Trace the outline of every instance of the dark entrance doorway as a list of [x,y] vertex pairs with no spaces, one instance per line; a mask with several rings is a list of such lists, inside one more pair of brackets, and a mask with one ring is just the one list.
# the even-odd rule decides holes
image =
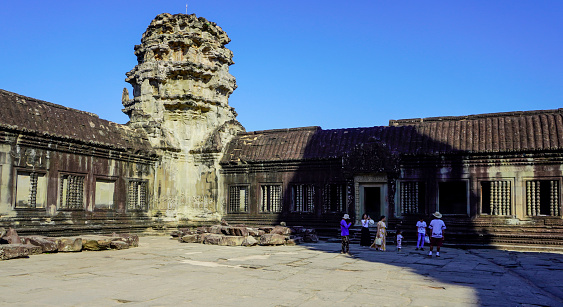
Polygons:
[[364,194],[363,201],[364,199],[363,207],[365,211],[373,220],[378,221],[381,215],[381,187],[364,187]]

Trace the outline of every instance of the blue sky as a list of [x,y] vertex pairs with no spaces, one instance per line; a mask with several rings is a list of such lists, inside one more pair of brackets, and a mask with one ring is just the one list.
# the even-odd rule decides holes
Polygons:
[[238,88],[231,96],[230,103],[239,114],[238,118],[248,131],[318,125],[326,129],[386,125],[389,119],[476,114],[522,110],[563,108],[563,1],[292,1],[196,0],[190,1],[18,1],[0,0],[0,88],[70,107],[95,113],[102,118],[122,124],[129,120],[121,111],[121,93],[125,83],[125,73],[136,65],[133,48],[152,19],[159,13],[183,13],[188,2],[188,12],[215,22],[224,29],[232,40],[228,46],[235,54],[231,72],[237,79]]

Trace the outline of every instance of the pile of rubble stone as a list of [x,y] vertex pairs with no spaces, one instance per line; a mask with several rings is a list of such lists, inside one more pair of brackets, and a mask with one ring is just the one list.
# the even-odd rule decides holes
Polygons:
[[297,226],[288,227],[284,226],[271,226],[249,227],[245,225],[236,225],[230,226],[224,222],[220,225],[215,225],[207,227],[187,228],[182,228],[172,233],[172,237],[177,237],[180,242],[187,243],[198,243],[219,245],[226,246],[244,246],[267,245],[295,245],[305,242],[310,243],[314,243],[318,242],[318,238],[314,229]]
[[137,235],[127,234],[97,235],[88,235],[68,237],[49,237],[37,235],[25,236],[19,236],[13,228],[6,229],[0,227],[0,260],[27,257],[30,255],[45,253],[66,252],[79,252],[84,250],[95,251],[113,249],[125,249],[138,246],[139,239]]

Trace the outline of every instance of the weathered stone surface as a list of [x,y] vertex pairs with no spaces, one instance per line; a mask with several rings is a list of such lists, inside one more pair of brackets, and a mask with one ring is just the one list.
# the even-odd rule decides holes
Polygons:
[[220,240],[218,244],[218,245],[225,246],[241,246],[245,240],[245,237],[241,236],[223,236]]
[[234,227],[231,227],[230,233],[234,236],[248,236],[249,234],[247,227],[243,226],[238,226]]
[[82,244],[83,240],[81,238],[77,237],[70,237],[66,238],[56,238],[56,241],[58,248],[57,250],[60,252],[80,252],[82,249]]
[[21,244],[22,242],[15,229],[11,228],[9,228],[1,239],[2,239],[2,242],[10,244]]
[[292,232],[291,228],[290,228],[283,226],[278,226],[280,225],[276,226],[269,232],[272,234],[286,235],[290,235]]
[[219,233],[226,235],[231,235],[231,227],[227,226],[221,226],[221,232]]
[[115,240],[110,242],[110,248],[120,250],[124,249],[128,249],[130,247],[129,244],[123,241],[115,241]]
[[5,260],[17,258],[28,257],[29,253],[29,248],[25,247],[27,246],[23,244],[1,244],[0,247],[0,258],[1,260]]
[[286,238],[286,236],[278,234],[265,234],[260,237],[260,245],[281,245],[285,244]]
[[218,245],[221,240],[224,236],[225,235],[212,233],[202,234],[202,243],[207,244],[209,244]]
[[242,246],[254,246],[258,244],[258,240],[257,240],[252,236],[247,236],[246,238],[245,236],[243,243],[242,241]]
[[5,228],[1,227],[0,228],[0,238],[4,237],[5,233],[6,235],[7,230]]
[[113,233],[111,237],[111,241],[122,241],[128,244],[129,247],[138,247],[139,243],[139,239],[138,235],[133,234],[121,233]]
[[42,248],[39,246],[34,245],[30,244],[20,244],[23,245],[27,250],[28,248],[28,253],[29,255],[33,255],[42,254],[43,252]]
[[273,226],[262,226],[258,228],[260,229],[258,230],[261,230],[265,232],[267,234],[271,232],[274,228]]
[[248,235],[256,237],[259,237],[264,234],[264,231],[262,231],[256,228],[247,227]]
[[223,233],[223,227],[227,227],[225,226],[218,225],[214,225],[210,227],[209,232],[215,234],[219,234]]
[[310,234],[306,234],[303,238],[304,242],[311,243],[316,243],[318,242],[318,238],[316,234],[308,233]]
[[[124,111],[130,118],[129,127],[147,131],[150,142],[161,158],[157,175],[162,183],[162,192],[153,200],[154,208],[163,209],[179,218],[203,221],[220,220],[222,212],[218,212],[216,204],[225,202],[226,193],[218,182],[220,165],[219,160],[226,145],[243,127],[236,119],[236,112],[228,104],[228,98],[236,88],[236,80],[229,72],[229,66],[233,64],[232,53],[226,46],[230,40],[226,33],[214,23],[194,15],[177,14],[173,15],[164,13],[156,16],[143,35],[140,45],[134,46],[138,62],[135,68],[128,72],[126,81],[134,88],[132,100],[125,91],[122,100]],[[169,209],[172,202],[175,209]],[[213,233],[219,233],[215,227]]]
[[179,241],[185,243],[202,243],[202,235],[198,234],[189,234],[180,238]]
[[305,228],[304,231],[305,234],[316,234],[316,230],[313,228]]
[[287,239],[285,243],[285,245],[292,246],[296,245],[300,243],[298,240],[294,239]]
[[23,241],[25,244],[29,244],[33,245],[38,246],[42,249],[42,252],[55,252],[58,250],[58,246],[56,242],[56,240],[52,239],[42,236],[27,236],[23,237],[20,237]]
[[83,236],[81,237],[82,241],[82,249],[85,250],[97,251],[102,250],[106,250],[111,248],[111,245],[112,237],[98,236]]
[[196,232],[199,234],[205,233],[209,233],[210,232],[210,228],[209,227],[201,226],[196,228]]
[[186,235],[188,231],[186,231],[183,229],[177,229],[179,230],[172,231],[170,234],[171,236],[176,238],[180,238],[185,235]]

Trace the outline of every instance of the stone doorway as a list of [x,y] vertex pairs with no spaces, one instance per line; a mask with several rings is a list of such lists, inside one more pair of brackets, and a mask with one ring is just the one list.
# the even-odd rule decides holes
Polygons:
[[378,220],[381,215],[381,209],[382,205],[381,196],[381,187],[376,186],[374,187],[363,187],[364,190],[363,201],[362,200],[364,211],[359,214],[367,213],[373,220]]
[[381,175],[369,176],[355,176],[356,200],[356,225],[361,225],[360,221],[363,213],[367,213],[376,223],[382,215],[387,215],[388,206],[387,201],[387,189],[386,174],[379,174]]

